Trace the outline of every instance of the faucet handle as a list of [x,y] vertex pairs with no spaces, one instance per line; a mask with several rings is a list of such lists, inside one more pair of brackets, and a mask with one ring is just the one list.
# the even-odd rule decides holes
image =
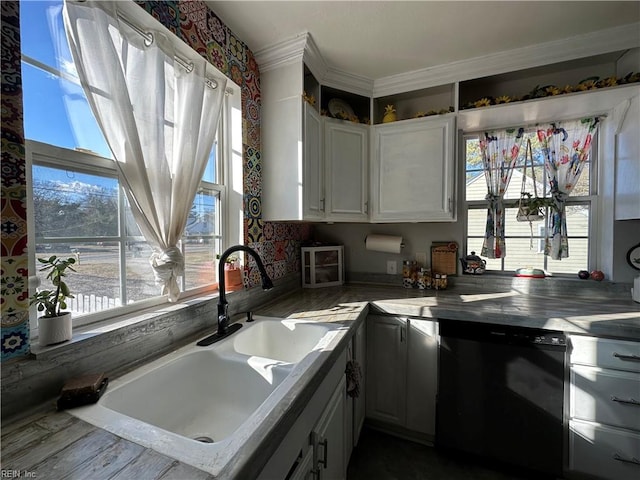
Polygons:
[[253,312],[251,311],[247,311],[246,314],[246,322],[252,322],[254,321],[253,316]]

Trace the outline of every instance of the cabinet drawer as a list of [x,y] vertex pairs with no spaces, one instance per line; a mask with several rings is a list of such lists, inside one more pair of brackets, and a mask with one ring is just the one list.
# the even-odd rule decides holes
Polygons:
[[605,370],[593,367],[576,365],[571,367],[571,417],[640,431],[640,374],[633,372],[624,372],[612,370]]
[[605,480],[626,480],[640,477],[640,434],[607,427],[599,426],[591,423],[578,421],[570,421],[570,442],[569,467],[571,471],[583,473]]
[[640,372],[640,342],[636,342],[619,340],[603,339],[592,337],[584,337],[572,335],[570,338],[572,347],[571,354],[571,363],[596,366],[603,368],[611,368],[623,370]]

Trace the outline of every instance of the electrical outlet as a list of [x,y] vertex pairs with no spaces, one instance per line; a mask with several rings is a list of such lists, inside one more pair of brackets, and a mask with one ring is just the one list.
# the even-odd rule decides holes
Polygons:
[[392,260],[388,260],[387,263],[387,274],[389,274],[393,275],[397,274],[397,262]]
[[423,267],[427,266],[426,265],[427,260],[427,256],[425,252],[418,252],[416,253],[415,254],[415,259],[418,263],[420,265]]

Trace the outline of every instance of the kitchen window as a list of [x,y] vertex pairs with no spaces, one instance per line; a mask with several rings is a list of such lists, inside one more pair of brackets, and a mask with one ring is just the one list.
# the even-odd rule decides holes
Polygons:
[[[593,249],[592,241],[597,199],[595,178],[597,155],[597,137],[593,145],[589,162],[585,167],[575,188],[571,193],[566,205],[568,238],[569,244],[569,257],[561,260],[555,260],[544,254],[545,227],[549,218],[549,209],[545,209],[545,219],[538,222],[517,222],[516,217],[524,172],[524,156],[525,148],[522,148],[504,198],[506,210],[505,227],[506,257],[497,259],[487,259],[487,269],[500,272],[513,272],[516,268],[527,267],[543,269],[553,274],[575,274],[580,270],[588,270],[592,262]],[[464,135],[465,158],[466,252],[474,251],[480,255],[484,239],[488,203],[485,199],[487,188],[483,170],[478,135]],[[550,197],[540,144],[534,130],[525,132],[524,146],[529,138],[532,146],[537,191],[539,196]],[[533,193],[533,180],[529,164],[525,181],[526,191]]]
[[[166,301],[155,282],[149,259],[152,251],[134,221],[126,200],[111,152],[93,115],[77,78],[67,43],[62,20],[62,1],[21,2],[23,98],[26,145],[29,228],[29,270],[33,278],[38,272],[36,257],[60,256],[77,258],[76,272],[70,272],[67,282],[76,298],[69,301],[76,326]],[[229,221],[227,184],[236,183],[241,169],[236,164],[232,178],[230,160],[241,157],[241,129],[239,89],[229,81],[215,141],[195,198],[180,245],[185,261],[185,275],[180,278],[182,293],[188,295],[217,288],[216,258],[227,242],[234,241],[231,231],[238,229],[237,221]],[[36,313],[32,312],[32,332],[36,327]]]

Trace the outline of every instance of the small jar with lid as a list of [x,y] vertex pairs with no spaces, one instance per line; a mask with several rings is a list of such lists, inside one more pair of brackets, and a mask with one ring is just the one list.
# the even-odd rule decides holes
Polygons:
[[430,269],[426,268],[421,268],[418,274],[418,278],[417,283],[419,289],[431,289],[431,273]]
[[403,286],[406,288],[414,288],[417,284],[417,275],[418,269],[416,261],[406,260],[403,263],[403,268],[402,272],[403,280]]

